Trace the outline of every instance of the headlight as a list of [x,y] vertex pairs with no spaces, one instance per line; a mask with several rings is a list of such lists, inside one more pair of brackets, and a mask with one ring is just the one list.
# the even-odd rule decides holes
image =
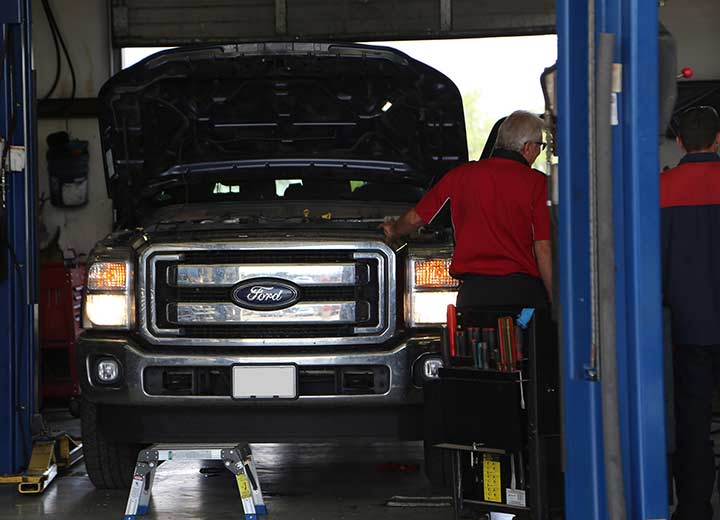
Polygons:
[[83,311],[83,328],[88,329],[130,329],[134,324],[134,316],[133,267],[130,260],[115,260],[113,261],[97,261],[90,264],[88,271],[88,278]]
[[450,258],[411,257],[408,262],[408,286],[406,292],[406,323],[412,327],[416,326],[439,325],[446,321],[447,311],[447,305],[456,303],[458,282],[449,275]]
[[129,324],[128,299],[127,295],[115,294],[88,294],[86,298],[85,309],[85,328],[106,327],[112,327],[127,328]]

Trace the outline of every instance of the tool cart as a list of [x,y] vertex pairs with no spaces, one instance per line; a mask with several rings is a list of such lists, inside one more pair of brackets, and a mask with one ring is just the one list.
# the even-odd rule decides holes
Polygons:
[[444,368],[440,369],[440,379],[425,386],[426,414],[426,442],[444,451],[449,460],[455,517],[466,511],[475,512],[481,518],[510,518],[534,520],[557,520],[563,518],[563,487],[561,443],[558,344],[554,325],[548,312],[517,308],[470,308],[458,310],[449,320],[450,326],[443,331]]

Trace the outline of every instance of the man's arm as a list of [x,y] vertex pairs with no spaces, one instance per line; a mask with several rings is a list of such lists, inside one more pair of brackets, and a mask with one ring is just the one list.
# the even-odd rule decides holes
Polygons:
[[408,235],[414,232],[425,224],[425,223],[418,213],[412,208],[395,221],[389,221],[384,223],[379,226],[384,232],[388,239],[393,239]]
[[414,232],[422,226],[432,221],[435,217],[449,200],[451,191],[457,171],[464,166],[461,166],[449,172],[434,186],[426,193],[414,208],[409,210],[396,221],[385,222],[379,226],[384,232],[388,239],[393,239],[405,236]]
[[552,271],[552,250],[550,240],[539,240],[534,242],[534,249],[541,277],[547,291],[550,302],[552,303],[553,292]]

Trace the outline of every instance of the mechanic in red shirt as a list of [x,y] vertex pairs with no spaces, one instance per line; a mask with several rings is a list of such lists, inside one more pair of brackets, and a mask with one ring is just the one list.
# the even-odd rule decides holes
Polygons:
[[543,121],[533,113],[516,110],[500,126],[494,152],[490,158],[461,165],[448,172],[422,199],[417,205],[396,221],[381,224],[387,238],[394,239],[407,235],[433,220],[449,200],[456,244],[449,273],[461,282],[456,306],[503,306],[520,305],[538,308],[548,308],[552,292],[551,228],[549,215],[546,176],[531,167],[545,145],[542,141]]

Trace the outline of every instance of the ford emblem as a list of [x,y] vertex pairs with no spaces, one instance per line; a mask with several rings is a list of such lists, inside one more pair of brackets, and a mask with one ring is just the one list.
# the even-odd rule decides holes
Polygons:
[[295,304],[299,298],[299,293],[297,287],[290,282],[276,279],[253,279],[239,284],[233,288],[231,296],[234,303],[241,307],[254,310],[276,310],[286,308]]

